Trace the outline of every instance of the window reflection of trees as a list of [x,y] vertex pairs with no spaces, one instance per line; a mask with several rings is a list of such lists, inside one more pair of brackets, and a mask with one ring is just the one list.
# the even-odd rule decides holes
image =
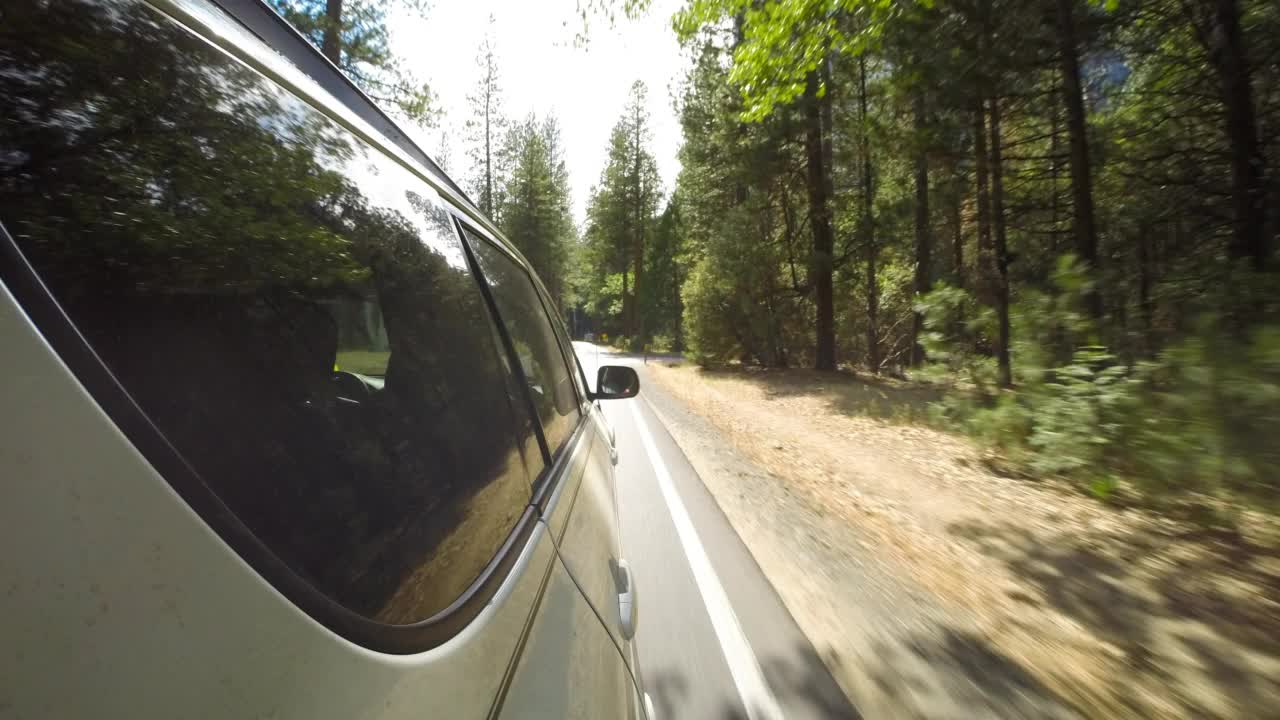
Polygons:
[[532,395],[548,444],[553,452],[568,438],[578,418],[577,400],[571,379],[548,317],[526,271],[482,239],[471,234],[470,239],[483,274],[490,286],[504,323],[508,328]]
[[[512,438],[512,405],[484,307],[443,211],[419,194],[418,201],[446,220],[419,227],[398,209],[370,199],[353,180],[355,163],[412,183],[405,170],[369,153],[336,125],[138,3],[69,1],[19,4],[0,11],[0,218],[68,313],[133,396],[209,485],[270,548],[318,587],[358,611],[406,620],[421,619],[451,602],[494,554],[528,498],[527,474]],[[359,402],[341,402],[327,389],[340,348],[387,352],[384,383]],[[449,544],[458,557],[437,558],[442,541],[460,528],[482,534]],[[503,504],[472,508],[472,496],[499,487]]]

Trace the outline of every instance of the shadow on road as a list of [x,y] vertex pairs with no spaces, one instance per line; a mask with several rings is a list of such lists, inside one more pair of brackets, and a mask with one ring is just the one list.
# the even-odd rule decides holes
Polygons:
[[782,706],[789,709],[803,709],[803,712],[795,712],[796,716],[829,719],[856,719],[861,717],[832,677],[828,669],[816,652],[806,644],[797,647],[790,657],[762,658],[760,662],[763,674]]
[[1215,716],[1230,708],[1245,717],[1280,706],[1280,678],[1273,670],[1280,666],[1280,606],[1273,600],[1280,596],[1280,549],[1258,545],[1235,534],[1200,528],[1164,529],[1157,527],[1122,535],[1093,529],[1067,537],[1043,538],[1009,524],[982,522],[953,523],[949,531],[1003,562],[1030,590],[1014,598],[1033,608],[1043,604],[1083,625],[1092,635],[1120,649],[1124,672],[1111,677],[1116,697],[1133,697],[1143,687],[1149,693],[1165,691],[1162,700],[1176,704],[1189,717]]
[[[784,717],[802,720],[859,720],[863,717],[850,703],[814,650],[805,643],[785,657],[769,657],[759,658],[761,670],[783,711]],[[650,673],[645,677],[646,689],[651,695],[659,718],[687,718],[686,704],[690,691],[688,680],[675,673]],[[714,716],[727,720],[747,720],[747,715],[736,697],[724,701],[723,707]]]
[[[857,673],[867,690],[870,716],[928,718],[1078,718],[1068,704],[1013,660],[973,634],[951,629],[915,632],[899,639],[873,642],[869,658],[847,667],[840,659],[833,659],[833,671],[843,674]],[[802,648],[789,658],[762,658],[759,664],[786,718],[813,718],[819,720],[859,720],[863,717],[834,682],[826,666],[812,649]],[[660,717],[681,717],[690,689],[683,677],[659,673],[646,678],[647,686]],[[736,698],[727,701],[716,716],[725,720],[747,720],[748,716]]]
[[1044,718],[1076,718],[1076,714],[1059,696],[1035,678],[1017,662],[992,647],[988,641],[971,633],[950,628],[936,628],[914,632],[890,642],[878,641],[873,645],[872,657],[864,668],[881,702],[889,707],[895,716],[925,717]]
[[678,711],[685,705],[689,691],[689,683],[680,672],[646,672],[644,679],[644,688],[653,701],[658,718],[671,718],[678,717]]

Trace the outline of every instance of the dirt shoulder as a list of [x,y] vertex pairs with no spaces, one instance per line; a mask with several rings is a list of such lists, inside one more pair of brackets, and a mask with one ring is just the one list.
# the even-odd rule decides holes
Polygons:
[[1116,717],[1265,717],[1280,709],[1280,550],[1273,519],[1241,512],[1239,533],[1214,532],[1141,510],[1109,507],[1051,482],[1004,477],[988,471],[982,453],[967,440],[919,425],[930,393],[916,388],[803,371],[713,372],[663,363],[645,368],[653,402],[730,520],[855,704],[866,716],[971,717]]

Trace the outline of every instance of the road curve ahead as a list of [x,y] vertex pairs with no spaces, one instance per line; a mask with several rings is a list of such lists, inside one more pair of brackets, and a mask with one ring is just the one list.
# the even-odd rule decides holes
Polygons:
[[643,362],[637,357],[612,354],[594,344],[575,342],[575,349],[588,378],[593,382],[598,365],[617,364],[634,366],[641,375],[641,394],[635,399],[600,403],[615,431],[619,456],[617,476],[623,552],[633,569],[640,609],[637,644],[643,681],[660,719],[687,718],[766,720],[858,718],[858,714],[843,694],[670,434],[647,395]]

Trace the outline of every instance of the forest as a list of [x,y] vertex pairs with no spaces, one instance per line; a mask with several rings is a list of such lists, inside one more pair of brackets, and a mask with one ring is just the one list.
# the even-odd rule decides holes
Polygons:
[[[677,101],[684,137],[678,183],[656,203],[645,174],[643,152],[616,141],[583,235],[581,293],[592,312],[634,349],[666,344],[706,364],[811,367],[940,384],[947,396],[933,408],[939,424],[973,431],[1018,470],[1072,477],[1104,497],[1122,480],[1136,480],[1149,491],[1224,491],[1272,502],[1280,463],[1280,331],[1274,254],[1280,223],[1280,4],[1244,0],[862,2],[842,0],[691,0],[673,24],[694,59]],[[643,120],[625,115],[616,133],[643,139]]]
[[[1017,471],[1070,477],[1104,498],[1125,480],[1153,493],[1224,492],[1274,503],[1280,464],[1280,307],[1275,258],[1280,214],[1280,4],[1266,0],[688,0],[671,22],[691,62],[673,93],[683,138],[675,187],[662,187],[653,152],[646,86],[637,82],[615,126],[583,223],[575,225],[556,120],[531,116],[514,122],[502,114],[500,77],[488,39],[479,49],[462,178],[473,198],[523,251],[559,299],[574,333],[604,335],[619,348],[681,351],[704,366],[801,367],[939,388],[943,398],[932,409],[936,423],[975,434]],[[348,2],[348,16],[332,16],[334,1],[273,0],[301,28],[373,95],[428,123],[433,110],[431,92],[388,58],[384,2]],[[593,2],[583,12],[645,13],[647,2]]]

